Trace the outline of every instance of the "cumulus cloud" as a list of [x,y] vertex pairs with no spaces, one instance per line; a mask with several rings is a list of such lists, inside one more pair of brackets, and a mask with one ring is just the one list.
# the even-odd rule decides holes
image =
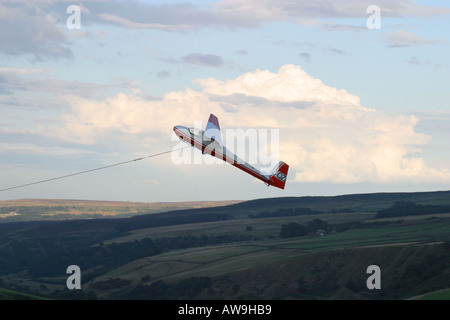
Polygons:
[[169,143],[172,127],[177,124],[192,126],[196,120],[205,122],[210,112],[216,114],[219,118],[222,128],[278,128],[280,133],[279,150],[281,159],[290,164],[290,179],[299,182],[336,182],[341,183],[407,181],[450,181],[449,169],[430,168],[421,156],[422,148],[428,143],[429,137],[414,130],[419,118],[409,115],[394,115],[361,106],[358,97],[344,90],[328,86],[305,72],[300,66],[284,65],[276,73],[266,70],[256,70],[227,81],[222,81],[212,78],[196,81],[200,88],[168,93],[159,100],[148,101],[137,95],[121,93],[104,101],[92,100],[80,97],[71,97],[72,113],[64,116],[65,126],[64,131],[58,131],[58,136],[94,144],[97,136],[111,131],[134,135],[143,134],[157,136],[161,145]]
[[294,102],[294,101],[315,103],[318,102],[327,104],[346,105],[359,105],[359,97],[350,94],[346,91],[324,85],[320,79],[316,79],[310,76],[300,67],[287,65],[280,68],[279,73],[273,73],[268,70],[258,70],[246,73],[235,79],[223,82],[212,78],[204,80],[197,80],[196,83],[203,87],[203,91],[211,95],[230,96],[237,94],[242,94],[246,96],[260,97],[268,100],[272,100],[284,102]]

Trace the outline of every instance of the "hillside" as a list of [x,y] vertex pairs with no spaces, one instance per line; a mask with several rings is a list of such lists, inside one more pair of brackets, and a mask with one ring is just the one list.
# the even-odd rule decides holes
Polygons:
[[[178,210],[148,214],[142,213],[131,217],[0,223],[0,286],[54,298],[145,299],[403,299],[450,287],[450,212],[432,211],[450,205],[450,191],[441,192],[364,194],[329,197],[298,197],[261,199],[220,206]],[[82,274],[82,290],[71,291],[66,288],[66,267],[74,264],[80,267]],[[382,275],[382,290],[370,291],[366,285],[367,276],[366,268],[371,265],[379,265]],[[378,212],[402,207],[402,217],[376,218]],[[106,210],[112,204],[95,202],[99,211]],[[282,233],[288,227],[296,232]],[[403,213],[412,207],[411,216]],[[414,208],[422,208],[418,216]],[[129,207],[140,204],[127,203]]]
[[8,200],[0,201],[0,223],[26,221],[47,221],[77,219],[95,218],[128,217],[137,215],[157,213],[182,209],[191,209],[229,205],[241,202],[239,201],[203,201],[169,202],[135,202],[113,201],[76,200],[56,199],[21,199],[17,200]]
[[26,293],[15,290],[0,288],[0,300],[49,300],[49,298],[39,296]]

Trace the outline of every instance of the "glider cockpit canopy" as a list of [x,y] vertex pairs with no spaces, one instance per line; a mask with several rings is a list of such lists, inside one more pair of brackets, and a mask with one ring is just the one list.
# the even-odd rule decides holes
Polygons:
[[197,128],[191,127],[190,129],[189,127],[189,132],[194,135],[198,137],[202,137],[204,132],[203,130]]

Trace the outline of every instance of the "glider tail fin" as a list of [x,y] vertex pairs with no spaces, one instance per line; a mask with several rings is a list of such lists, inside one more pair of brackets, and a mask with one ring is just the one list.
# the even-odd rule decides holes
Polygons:
[[210,115],[204,134],[204,136],[212,140],[218,141],[217,142],[221,145],[223,145],[221,133],[221,131],[218,119],[214,114],[210,114]]
[[281,189],[284,189],[286,181],[289,168],[289,165],[281,161],[279,163],[274,169],[269,176],[270,181],[271,181],[270,185],[272,185]]
[[210,114],[210,115],[206,128],[206,130],[211,129],[216,129],[220,130],[219,122],[217,117],[213,114]]

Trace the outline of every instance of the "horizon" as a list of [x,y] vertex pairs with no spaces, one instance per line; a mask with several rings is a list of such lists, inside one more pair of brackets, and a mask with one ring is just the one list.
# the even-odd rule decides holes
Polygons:
[[[383,192],[353,193],[340,194],[332,195],[314,195],[310,196],[306,195],[292,196],[281,196],[275,197],[257,198],[242,200],[238,199],[218,200],[198,200],[176,201],[133,201],[113,200],[91,199],[69,199],[58,198],[54,199],[48,198],[28,198],[14,199],[0,200],[0,202],[32,201],[47,201],[66,202],[64,201],[73,202],[102,202],[125,203],[159,204],[184,203],[205,203],[212,202],[210,203],[225,202],[233,202],[238,203],[250,201],[264,200],[269,199],[292,198],[333,198],[349,196],[372,195],[381,194],[385,195],[386,194],[412,194],[416,193],[418,194],[431,193],[450,192],[450,188],[449,190],[441,190],[419,191],[401,192],[403,191]],[[224,206],[231,205],[233,204],[224,204]],[[179,210],[177,209],[172,209],[168,211]]]

